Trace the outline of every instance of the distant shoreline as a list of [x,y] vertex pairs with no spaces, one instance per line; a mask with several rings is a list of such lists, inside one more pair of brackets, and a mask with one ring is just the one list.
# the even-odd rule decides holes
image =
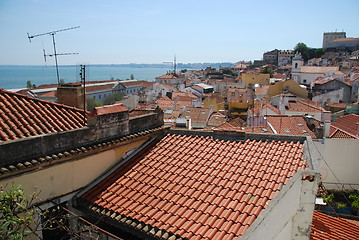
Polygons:
[[[172,68],[172,64],[166,64],[160,63],[148,64],[130,63],[128,64],[86,64],[86,66],[91,67],[91,66],[96,67],[121,67],[140,68]],[[222,62],[224,63],[178,63],[176,64],[177,68],[182,69],[188,68],[191,69],[197,69],[201,68],[212,67],[219,68],[220,66],[229,67],[234,66],[234,63],[226,62]],[[0,65],[0,67],[35,67],[33,68],[40,67],[55,67],[55,65]],[[59,67],[75,67],[80,65],[81,64],[78,64],[74,65],[59,65]]]

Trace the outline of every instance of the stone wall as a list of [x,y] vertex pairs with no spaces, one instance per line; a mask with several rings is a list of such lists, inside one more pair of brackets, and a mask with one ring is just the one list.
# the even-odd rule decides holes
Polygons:
[[129,116],[128,111],[115,113],[104,114],[96,116],[88,117],[88,126],[83,128],[64,132],[53,133],[49,134],[10,141],[7,141],[0,144],[0,168],[6,166],[13,165],[41,157],[51,156],[53,154],[60,152],[67,151],[96,143],[100,143],[118,138],[127,135],[149,129],[159,127],[163,125],[163,113],[160,109],[131,118]]

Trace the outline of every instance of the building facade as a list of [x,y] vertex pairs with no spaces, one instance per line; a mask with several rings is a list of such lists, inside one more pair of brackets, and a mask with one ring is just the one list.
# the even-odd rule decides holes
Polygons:
[[331,41],[342,38],[346,38],[346,32],[328,32],[323,34],[323,41],[322,48],[324,49],[333,47]]

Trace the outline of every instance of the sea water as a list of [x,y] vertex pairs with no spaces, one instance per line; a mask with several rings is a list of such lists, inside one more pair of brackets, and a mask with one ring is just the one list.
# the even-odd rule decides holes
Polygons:
[[[57,83],[56,66],[0,66],[0,88],[9,89],[19,89],[26,88],[28,80],[29,81],[37,86],[44,84],[50,84]],[[139,67],[128,67],[111,65],[95,66],[86,66],[86,81],[109,80],[125,80],[130,79],[132,74],[138,80],[154,81],[156,77],[166,74],[171,69],[167,68]],[[63,79],[66,83],[71,82],[80,81],[80,66],[59,66],[59,73],[60,79]]]

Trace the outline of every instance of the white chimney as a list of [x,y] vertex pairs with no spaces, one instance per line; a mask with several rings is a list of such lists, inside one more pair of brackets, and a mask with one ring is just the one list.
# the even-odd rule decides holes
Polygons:
[[285,115],[285,101],[282,95],[281,95],[278,108],[280,110],[280,114],[283,115]]
[[330,121],[331,119],[331,112],[329,111],[323,111],[321,114],[321,121],[323,122]]
[[324,125],[323,137],[328,138],[330,134],[331,121],[330,123],[330,121],[326,121],[325,120]]

